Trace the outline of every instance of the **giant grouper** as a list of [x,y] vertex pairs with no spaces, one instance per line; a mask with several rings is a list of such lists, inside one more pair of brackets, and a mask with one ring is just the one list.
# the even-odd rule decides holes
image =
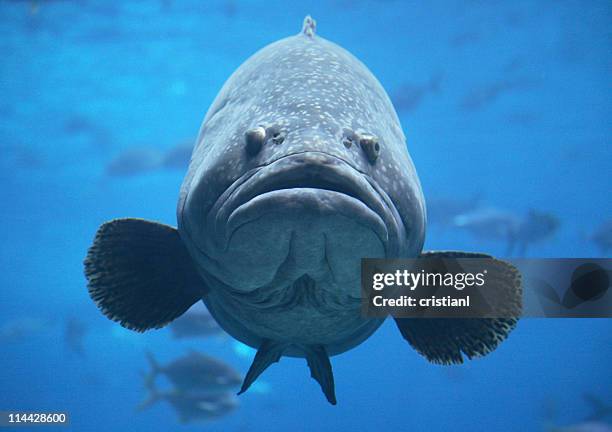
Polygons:
[[[385,320],[361,314],[360,258],[485,257],[489,255],[464,252],[423,252],[427,214],[421,188],[396,112],[382,86],[365,65],[341,47],[316,35],[314,19],[306,17],[301,33],[271,44],[250,57],[231,75],[209,109],[202,124],[180,192],[177,210],[178,228],[136,218],[110,220],[100,227],[84,262],[90,296],[106,316],[137,332],[165,326],[201,299],[225,332],[258,351],[241,387],[243,393],[269,365],[284,356],[305,357],[313,379],[317,380],[330,403],[336,403],[333,375],[329,357],[354,348],[371,336]],[[455,363],[492,352],[516,325],[516,317],[499,318],[431,319],[408,318],[394,319],[403,337],[422,355],[434,363]],[[520,275],[514,267],[496,259],[496,281],[517,300],[521,295]]]

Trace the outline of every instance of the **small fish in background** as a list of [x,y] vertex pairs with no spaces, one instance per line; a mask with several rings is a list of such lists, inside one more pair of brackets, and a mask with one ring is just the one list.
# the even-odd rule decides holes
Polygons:
[[87,332],[87,328],[85,324],[77,318],[71,317],[66,320],[64,328],[64,341],[66,346],[71,352],[83,357],[85,356],[84,339]]
[[222,14],[228,19],[236,18],[235,17],[238,12],[238,7],[236,1],[232,0],[224,0],[222,3],[220,7]]
[[587,417],[586,421],[599,421],[607,419],[609,420],[612,419],[612,403],[606,403],[599,397],[593,394],[589,393],[585,393],[583,397],[587,404],[591,407],[592,411],[591,415]]
[[495,208],[482,208],[465,214],[459,215],[454,218],[453,225],[458,228],[465,230],[477,238],[507,242],[510,254],[512,248],[513,240],[517,233],[521,224],[521,220],[519,216],[513,213]]
[[15,144],[13,145],[6,145],[0,146],[0,164],[8,166],[12,168],[29,169],[39,169],[45,167],[45,162],[42,157],[33,150],[22,144]]
[[535,210],[530,210],[523,216],[507,211],[494,208],[482,208],[472,212],[456,216],[453,221],[454,226],[465,230],[479,238],[507,242],[506,256],[511,256],[515,251],[522,256],[526,253],[528,246],[551,238],[557,231],[560,225],[558,218],[552,214]]
[[192,142],[184,142],[172,148],[164,154],[162,161],[163,168],[171,170],[178,170],[183,171],[188,168],[194,146]]
[[68,116],[67,118],[62,124],[60,131],[64,136],[83,138],[92,144],[92,146],[99,149],[107,149],[111,142],[111,137],[109,131],[103,126],[94,121],[89,117],[79,113]]
[[555,425],[556,410],[545,417],[545,425],[544,430],[547,432],[612,432],[612,426],[609,421],[612,416],[612,404],[606,404],[599,398],[590,394],[586,394],[582,397],[592,409],[592,414],[590,415],[581,422],[564,426],[559,426]]
[[120,153],[111,160],[107,165],[105,171],[107,176],[114,177],[132,177],[159,171],[163,170],[182,171],[187,170],[193,149],[193,143],[181,143],[164,153],[157,149],[150,147],[139,147],[131,148]]
[[443,226],[452,226],[455,218],[460,215],[470,213],[478,208],[481,200],[478,194],[476,194],[471,197],[466,198],[448,197],[443,197],[428,199],[426,203],[428,219],[432,224],[437,224]]
[[602,254],[608,254],[612,249],[612,219],[610,219],[601,224],[592,234],[588,236],[588,239],[593,242]]
[[395,107],[398,112],[411,112],[417,109],[421,104],[427,95],[435,93],[439,91],[440,84],[442,80],[442,73],[433,74],[428,82],[419,84],[407,83],[401,86],[393,92],[391,98]]
[[517,249],[517,253],[521,256],[526,253],[528,245],[541,242],[552,238],[558,230],[560,226],[560,221],[556,216],[550,213],[531,209],[522,219],[515,237],[514,242]]
[[183,315],[168,325],[172,334],[175,339],[192,338],[203,338],[213,336],[227,335],[201,303],[197,303]]
[[128,177],[135,176],[153,171],[159,168],[164,156],[158,150],[150,148],[135,148],[127,150],[121,153],[109,162],[105,169],[106,175],[112,177]]
[[167,401],[177,413],[180,423],[187,423],[201,421],[206,421],[220,418],[225,416],[237,409],[239,405],[238,400],[235,394],[228,392],[220,394],[214,394],[202,393],[172,389],[164,391],[160,391],[156,387],[153,379],[145,379],[145,385],[149,393],[147,399],[138,406],[137,410],[141,411],[162,400]]
[[49,325],[48,321],[43,319],[32,317],[24,317],[7,321],[0,326],[0,343],[4,344],[7,343],[12,343],[21,341],[31,337],[36,334],[40,333],[47,329]]
[[474,88],[465,94],[460,103],[460,108],[464,111],[474,111],[479,110],[487,106],[492,104],[503,95],[518,90],[528,90],[534,88],[536,83],[535,80],[526,78],[516,78],[512,79],[503,79]]
[[159,375],[163,375],[170,380],[174,387],[182,391],[196,391],[202,393],[214,393],[235,392],[242,381],[242,376],[231,367],[225,363],[195,351],[191,351],[190,353],[173,361],[168,364],[163,366],[159,364],[151,353],[147,352],[147,357],[151,366],[151,370],[145,380],[153,380]]

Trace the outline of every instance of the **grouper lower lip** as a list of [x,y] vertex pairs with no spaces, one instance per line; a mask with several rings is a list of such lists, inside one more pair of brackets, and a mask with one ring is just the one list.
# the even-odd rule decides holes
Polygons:
[[227,246],[233,232],[247,221],[257,217],[276,204],[291,202],[296,206],[306,210],[315,206],[324,214],[334,212],[352,218],[359,219],[376,233],[385,247],[387,254],[397,251],[397,241],[400,234],[398,224],[397,212],[390,201],[385,199],[372,184],[373,181],[341,159],[323,152],[310,151],[285,156],[269,164],[247,173],[237,180],[217,201],[208,216],[208,226],[213,227],[219,246],[223,249]]

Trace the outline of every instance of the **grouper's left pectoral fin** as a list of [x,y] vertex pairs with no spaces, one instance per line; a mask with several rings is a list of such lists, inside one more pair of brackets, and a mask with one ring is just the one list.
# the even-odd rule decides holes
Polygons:
[[181,240],[177,230],[169,226],[140,219],[115,219],[100,226],[84,261],[85,273],[88,283],[88,289],[91,297],[106,316],[127,328],[139,331],[162,327],[181,315],[203,296],[207,290],[199,276],[185,247]]
[[[469,358],[483,356],[496,349],[499,344],[504,341],[516,325],[521,310],[517,306],[516,317],[511,316],[500,318],[395,318],[396,323],[402,335],[410,344],[414,348],[431,362],[443,364],[463,363],[463,353]],[[502,260],[494,259],[492,265],[488,266],[488,279],[493,280],[497,284],[496,288],[503,292],[513,305],[520,305],[522,298],[522,290],[520,273],[513,265]],[[423,252],[422,257],[437,257],[446,259],[461,258],[494,258],[486,254],[452,251],[440,251],[438,252]]]

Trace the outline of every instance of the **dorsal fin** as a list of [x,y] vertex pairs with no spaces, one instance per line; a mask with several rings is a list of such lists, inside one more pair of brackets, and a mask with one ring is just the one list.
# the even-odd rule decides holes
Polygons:
[[307,15],[304,19],[303,23],[302,32],[306,36],[311,38],[315,36],[316,30],[316,21],[309,15]]

